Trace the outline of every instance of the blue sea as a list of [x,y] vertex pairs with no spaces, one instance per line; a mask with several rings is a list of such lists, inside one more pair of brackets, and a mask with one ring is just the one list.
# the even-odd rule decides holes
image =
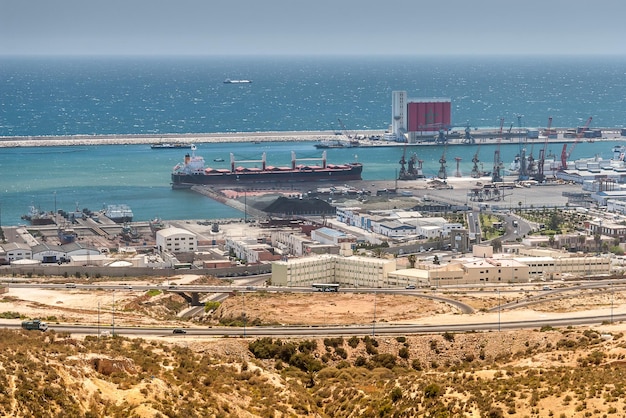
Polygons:
[[[391,91],[405,89],[410,97],[450,97],[453,125],[477,127],[497,127],[502,116],[506,126],[544,128],[550,115],[556,127],[577,127],[593,116],[592,127],[624,127],[626,123],[626,57],[343,57],[198,57],[194,58],[64,57],[0,57],[0,137],[29,136],[106,135],[327,130],[340,130],[339,118],[351,132],[386,129],[391,121]],[[0,149],[0,223],[15,226],[31,204],[43,210],[86,208],[99,210],[103,205],[125,203],[132,207],[136,220],[147,220],[157,216],[167,219],[208,219],[244,215],[189,191],[170,190],[170,169],[183,158],[183,151],[153,151],[147,145],[99,146]],[[320,156],[311,143],[199,144],[198,152],[211,162],[216,156],[228,160],[228,152],[234,152],[238,159],[258,159],[261,151],[267,151],[271,164],[287,164],[292,150],[301,158]],[[357,159],[364,164],[364,179],[394,179],[402,149],[329,149],[329,162],[340,163]],[[469,173],[475,147],[448,147],[448,173],[455,171],[454,157],[462,157],[461,172]],[[598,155],[610,159],[612,143],[579,143],[571,159]],[[427,175],[436,175],[443,149],[437,146],[418,149]],[[478,150],[487,170],[492,166],[493,146],[483,145]],[[518,151],[518,144],[503,144],[501,158],[508,163]],[[253,80],[251,84],[223,84],[225,78]],[[550,150],[559,156],[560,145]]]

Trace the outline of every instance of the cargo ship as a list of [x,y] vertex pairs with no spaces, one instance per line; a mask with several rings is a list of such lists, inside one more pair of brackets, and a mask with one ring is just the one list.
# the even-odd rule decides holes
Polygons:
[[[185,155],[184,162],[175,166],[171,174],[172,188],[184,188],[196,185],[230,184],[271,182],[275,183],[286,182],[318,182],[322,181],[339,182],[354,180],[360,180],[363,167],[361,163],[355,162],[338,165],[326,163],[326,151],[322,152],[322,158],[311,158],[297,160],[294,152],[291,153],[291,165],[287,167],[277,167],[266,164],[266,153],[263,153],[261,160],[236,161],[232,152],[230,156],[230,168],[221,169],[206,167],[204,158],[195,154],[195,147],[192,147],[192,153]],[[258,163],[261,167],[249,167],[237,166],[237,163]],[[299,164],[304,161],[308,162],[305,164]],[[313,160],[318,163],[310,164]]]

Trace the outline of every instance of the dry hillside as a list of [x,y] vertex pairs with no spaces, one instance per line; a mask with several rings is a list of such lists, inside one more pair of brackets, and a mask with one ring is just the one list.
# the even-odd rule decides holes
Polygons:
[[[626,416],[625,393],[626,341],[622,324],[604,324],[600,326],[501,332],[469,333],[305,339],[199,338],[190,335],[146,338],[82,337],[53,332],[0,329],[0,416],[23,417],[273,417],[300,416],[323,417],[400,416],[449,417],[513,416],[544,417]],[[465,317],[447,304],[409,296],[376,295],[358,294],[292,294],[272,295],[265,292],[230,297],[212,313],[193,320],[177,318],[176,313],[186,306],[179,296],[152,292],[127,291],[116,294],[116,324],[200,327],[240,323],[244,309],[249,326],[274,323],[299,324],[370,323],[375,315],[377,322],[450,322]],[[36,291],[14,288],[0,297],[0,313],[6,317],[40,317],[52,322],[94,322],[110,314],[111,295],[103,291],[91,293],[74,289]],[[609,296],[580,294],[568,296],[559,301],[546,300],[532,309],[502,312],[504,319],[529,315],[542,316],[569,308],[579,311],[606,310]],[[456,295],[478,310],[469,320],[495,320],[487,309],[525,296],[514,292],[499,298],[491,292],[480,295]],[[622,310],[621,292],[612,296],[616,314]],[[193,281],[197,279],[182,277],[177,282]]]

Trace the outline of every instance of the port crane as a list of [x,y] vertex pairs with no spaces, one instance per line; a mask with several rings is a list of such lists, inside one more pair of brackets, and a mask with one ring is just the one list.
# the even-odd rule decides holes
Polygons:
[[463,144],[474,144],[475,140],[471,133],[471,129],[469,121],[463,125],[453,125],[441,123],[436,123],[430,124],[420,125],[417,130],[420,131],[425,131],[432,132],[436,131],[439,132],[435,135],[434,140],[436,144],[444,144],[448,142],[448,135],[449,131],[453,128],[460,127],[465,127],[465,132],[463,138],[461,139]]
[[438,178],[444,180],[444,182],[447,178],[446,161],[446,152],[447,144],[448,143],[444,144],[442,155],[439,160],[440,166],[438,173]]
[[476,151],[472,159],[473,166],[471,172],[471,177],[476,178],[477,178],[481,177],[482,173],[483,172],[479,169],[478,165],[480,161],[478,157],[480,147],[480,143],[477,147]]
[[337,118],[338,122],[341,128],[342,133],[349,139],[351,139],[353,138],[352,134],[348,131],[346,127],[340,118]]
[[494,152],[494,164],[492,172],[492,182],[495,183],[503,181],[501,173],[502,167],[502,163],[500,155],[500,146],[502,138],[503,132],[504,118],[500,118],[500,122],[499,135],[497,142],[496,149]]
[[561,154],[561,170],[567,170],[567,161],[571,155],[575,148],[577,144],[584,135],[585,132],[588,128],[592,121],[592,117],[589,117],[586,122],[584,126],[579,130],[576,136],[576,139],[568,151],[567,147],[567,143],[564,144]]
[[412,180],[424,177],[422,169],[422,160],[418,160],[416,155],[414,152],[408,160],[406,158],[407,144],[408,140],[405,140],[403,148],[403,153],[401,158],[399,162],[400,166],[400,171],[398,176],[398,180]]
[[549,137],[552,131],[551,129],[553,117],[549,117],[546,131],[545,132],[546,137],[543,148],[539,150],[537,172],[534,178],[539,182],[543,182],[545,179],[544,170],[545,162],[545,158],[547,150],[548,142]]
[[518,123],[518,131],[519,153],[516,158],[519,164],[518,177],[518,181],[528,180],[528,161],[526,156],[525,139],[522,133],[522,124],[521,119],[523,115],[517,115]]

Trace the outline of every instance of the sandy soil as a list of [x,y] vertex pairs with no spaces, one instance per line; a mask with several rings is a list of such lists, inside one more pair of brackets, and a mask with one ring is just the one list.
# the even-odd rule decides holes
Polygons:
[[[507,321],[527,319],[537,319],[560,315],[580,316],[583,312],[588,315],[617,314],[626,311],[626,295],[619,291],[611,293],[575,292],[543,297],[539,303],[516,309],[506,309],[498,313],[489,309],[527,297],[531,292],[501,293],[500,298],[493,292],[475,293],[469,296],[461,290],[458,294],[447,292],[444,297],[461,301],[475,308],[476,312],[470,315],[464,314],[451,305],[425,298],[406,295],[323,293],[302,294],[298,293],[271,294],[264,292],[249,292],[229,297],[210,318],[202,318],[201,324],[239,318],[244,311],[249,322],[255,321],[265,324],[283,324],[298,325],[302,324],[325,325],[368,324],[373,322],[434,324],[439,323],[484,322]],[[8,291],[0,296],[0,312],[17,312],[26,317],[56,318],[62,323],[108,323],[115,314],[115,323],[121,325],[195,326],[192,320],[174,319],[177,313],[170,309],[184,310],[187,306],[180,296],[173,294],[149,295],[145,292],[134,290],[113,291],[99,290],[89,292],[79,289],[47,289],[13,288],[9,286]],[[170,283],[184,284],[206,279],[191,274],[168,279]],[[124,284],[132,285],[147,284],[146,280],[125,280]],[[152,284],[168,283],[167,279],[156,279]]]

